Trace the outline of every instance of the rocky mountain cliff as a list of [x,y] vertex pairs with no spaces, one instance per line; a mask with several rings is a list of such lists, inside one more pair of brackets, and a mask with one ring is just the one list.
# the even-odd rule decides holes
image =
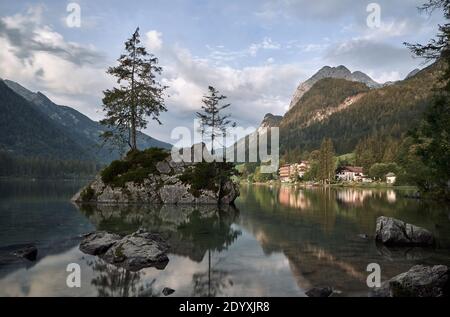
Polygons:
[[266,114],[258,129],[258,132],[262,131],[263,127],[264,128],[278,127],[283,117],[284,116],[274,115],[270,113],[269,113],[267,114]]
[[294,107],[304,95],[307,92],[320,80],[326,78],[331,78],[344,79],[350,81],[358,82],[366,84],[370,88],[379,88],[381,85],[373,80],[369,76],[364,73],[360,71],[356,71],[352,73],[349,69],[342,65],[335,67],[325,66],[310,78],[299,85],[294,94],[290,104],[290,108]]
[[405,78],[406,79],[408,79],[415,76],[416,75],[421,71],[421,70],[417,68],[415,69],[408,74]]

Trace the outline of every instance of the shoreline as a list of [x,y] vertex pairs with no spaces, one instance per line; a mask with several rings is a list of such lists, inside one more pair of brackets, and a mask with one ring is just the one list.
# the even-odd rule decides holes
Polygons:
[[373,184],[375,183],[363,184],[365,183],[345,184],[330,184],[326,185],[317,183],[313,184],[301,182],[282,182],[278,181],[266,182],[253,182],[241,181],[238,183],[245,185],[256,185],[261,186],[259,185],[272,186],[276,185],[279,186],[287,186],[291,187],[293,186],[297,186],[305,188],[347,188],[370,189],[385,189],[408,190],[416,191],[419,189],[415,186],[411,185],[403,185],[395,186],[387,184],[379,183]]

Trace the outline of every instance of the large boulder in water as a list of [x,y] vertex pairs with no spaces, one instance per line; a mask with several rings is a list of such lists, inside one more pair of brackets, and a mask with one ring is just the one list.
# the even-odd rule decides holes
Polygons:
[[417,265],[413,267],[407,272],[397,275],[388,281],[384,282],[380,288],[375,290],[371,295],[377,297],[448,297],[450,294],[450,271],[448,267],[444,265],[430,266]]
[[121,237],[120,235],[103,232],[96,232],[86,235],[80,245],[80,250],[85,253],[98,256],[106,262],[130,271],[137,271],[147,267],[155,267],[158,269],[164,269],[168,262],[167,252],[169,248],[166,242],[162,240],[160,236],[138,229],[135,233]]
[[429,231],[423,228],[410,224],[409,224],[397,219],[382,216],[377,219],[376,228],[376,241],[388,246],[432,246],[435,242],[433,234]]

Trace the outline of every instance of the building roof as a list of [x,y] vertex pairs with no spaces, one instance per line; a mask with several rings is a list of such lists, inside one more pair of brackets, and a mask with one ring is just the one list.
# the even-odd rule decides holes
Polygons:
[[346,166],[342,168],[341,171],[346,171],[356,173],[363,173],[363,169],[362,167],[350,166]]
[[393,173],[391,172],[387,174],[386,177],[393,177],[397,176]]

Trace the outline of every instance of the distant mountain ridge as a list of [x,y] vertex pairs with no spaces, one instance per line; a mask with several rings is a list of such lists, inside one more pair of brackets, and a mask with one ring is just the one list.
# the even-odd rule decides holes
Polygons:
[[39,110],[31,103],[8,87],[5,82],[0,80],[0,150],[4,151],[16,156],[37,156],[49,158],[53,157],[66,160],[84,160],[89,161],[95,159],[85,149],[75,142],[64,130],[53,124],[52,120]]
[[[100,123],[92,120],[76,110],[70,107],[57,105],[46,96],[40,92],[35,93],[27,89],[14,81],[6,80],[1,81],[15,93],[27,101],[31,105],[48,119],[50,125],[52,124],[66,135],[73,143],[77,144],[79,148],[83,149],[82,153],[90,153],[97,161],[106,163],[119,157],[118,151],[105,148],[100,146],[102,142],[100,135],[105,129]],[[138,138],[138,144],[139,148],[157,147],[166,148],[171,148],[170,144],[155,139],[143,133],[139,133]],[[2,103],[2,99],[0,99],[0,104]]]
[[356,71],[352,73],[349,69],[342,65],[335,67],[325,66],[322,68],[310,78],[300,84],[294,93],[289,108],[290,109],[298,103],[305,93],[309,91],[314,85],[316,83],[322,79],[327,78],[331,78],[344,79],[350,81],[358,82],[366,84],[370,88],[378,88],[382,86],[367,75],[360,71]]
[[261,130],[265,128],[278,127],[280,123],[283,118],[283,116],[278,115],[274,115],[270,113],[267,113],[264,117],[264,118],[260,125],[258,129],[258,132],[263,131]]
[[399,139],[419,122],[424,111],[428,106],[433,96],[433,89],[438,83],[442,67],[438,62],[420,71],[414,70],[407,79],[398,81],[376,88],[371,89],[364,83],[347,79],[331,78],[322,78],[303,94],[290,110],[284,116],[280,123],[280,146],[282,151],[299,149],[303,152],[318,149],[324,138],[332,138],[337,154],[344,154],[353,151],[357,143],[363,139],[376,134],[386,139]]

